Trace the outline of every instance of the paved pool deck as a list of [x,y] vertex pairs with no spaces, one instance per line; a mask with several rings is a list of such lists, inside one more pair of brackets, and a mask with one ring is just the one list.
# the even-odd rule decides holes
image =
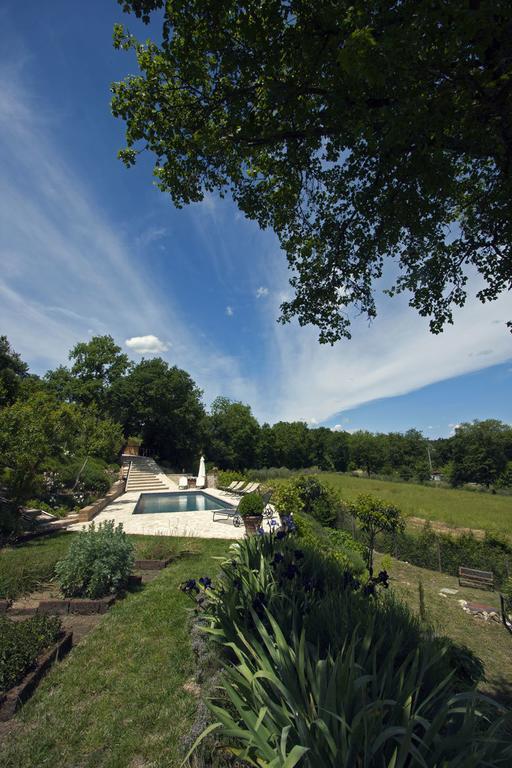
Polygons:
[[[213,511],[200,511],[165,513],[132,514],[142,491],[133,491],[122,495],[108,505],[104,510],[94,517],[93,522],[97,524],[107,520],[114,520],[115,524],[122,523],[126,533],[133,534],[158,535],[188,537],[230,539],[236,540],[244,538],[245,530],[243,525],[237,528],[233,524],[232,519],[221,519],[213,521]],[[236,504],[237,499],[229,496],[217,489],[209,488],[205,492],[225,502],[231,500]],[[79,523],[71,526],[67,530],[78,531],[88,527],[91,523]],[[192,492],[200,489],[191,489]]]

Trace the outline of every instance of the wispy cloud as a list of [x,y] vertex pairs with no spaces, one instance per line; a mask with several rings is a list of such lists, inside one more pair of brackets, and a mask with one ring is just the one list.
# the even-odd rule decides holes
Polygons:
[[232,307],[229,304],[227,307],[226,305],[225,313],[228,317],[232,317],[234,315],[234,311]]
[[[38,373],[66,360],[69,349],[78,341],[93,333],[110,333],[119,341],[153,335],[158,342],[133,346],[134,351],[166,352],[168,329],[173,328],[173,362],[187,369],[203,388],[207,402],[220,393],[245,399],[255,394],[253,383],[245,378],[236,359],[224,353],[209,336],[199,347],[193,318],[181,315],[170,285],[161,286],[146,268],[141,269],[138,251],[166,235],[162,227],[140,228],[142,234],[133,249],[96,203],[74,168],[63,156],[53,136],[53,122],[18,78],[0,78],[0,162],[3,168],[0,183],[0,329]],[[151,329],[152,334],[140,334],[141,328]]]
[[264,286],[260,286],[256,291],[256,295],[255,293],[257,299],[267,296],[269,292],[268,288]]

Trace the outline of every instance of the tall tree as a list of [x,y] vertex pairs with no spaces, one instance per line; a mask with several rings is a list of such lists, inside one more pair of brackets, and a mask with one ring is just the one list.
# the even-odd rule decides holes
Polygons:
[[376,435],[367,431],[360,430],[350,435],[350,458],[353,465],[357,468],[364,469],[369,477],[383,467],[386,458],[384,442],[381,435]]
[[208,452],[209,458],[222,468],[243,469],[254,467],[257,454],[260,428],[258,422],[252,414],[250,406],[238,402],[234,402],[224,397],[217,397],[212,404],[208,421]]
[[299,469],[304,468],[310,465],[311,445],[311,436],[310,431],[304,422],[297,421],[295,422],[278,422],[272,426],[272,430],[274,435],[275,453],[276,465],[287,467],[291,469]]
[[498,420],[491,419],[461,424],[456,430],[452,442],[453,469],[452,474],[452,484],[457,485],[469,482],[484,484],[488,487],[495,482],[506,469],[510,448],[512,444],[512,430],[509,426]]
[[68,356],[73,362],[70,372],[73,380],[72,389],[72,396],[75,401],[86,405],[95,404],[102,413],[108,412],[109,388],[126,373],[130,366],[129,358],[114,341],[110,335],[92,337],[90,341],[77,343]]
[[[202,199],[206,191],[229,193],[247,216],[276,231],[293,272],[294,297],[282,305],[282,321],[297,316],[300,323],[318,326],[321,341],[332,342],[351,333],[348,309],[355,308],[371,318],[377,314],[373,287],[384,275],[388,293],[408,292],[411,306],[429,319],[432,332],[439,333],[466,298],[468,274],[477,271],[481,279],[477,298],[489,302],[509,288],[512,275],[512,6],[509,0],[447,0],[435,3],[410,0],[392,3],[379,0],[246,0],[118,0],[126,12],[162,24],[161,41],[141,44],[118,24],[114,34],[115,47],[135,51],[141,72],[113,85],[112,113],[126,121],[126,146],[119,154],[127,166],[133,165],[140,150],[154,153],[157,184],[178,206]],[[395,260],[392,269],[383,269],[389,260]]]
[[187,372],[174,366],[169,366],[161,357],[148,360],[143,360],[125,376],[116,380],[111,388],[110,399],[113,416],[123,425],[125,435],[140,435],[147,447],[153,449],[160,457],[169,461],[180,471],[183,467],[190,471],[194,468],[204,447],[204,425],[205,413],[201,398],[202,393]]
[[11,404],[16,399],[23,379],[27,377],[28,373],[28,368],[27,364],[23,362],[19,354],[14,351],[9,342],[6,336],[0,336],[0,407]]

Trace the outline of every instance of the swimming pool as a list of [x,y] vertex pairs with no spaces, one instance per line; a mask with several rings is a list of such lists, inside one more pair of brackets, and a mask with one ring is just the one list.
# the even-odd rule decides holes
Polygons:
[[197,491],[195,492],[185,492],[142,493],[135,507],[133,514],[169,513],[197,511],[210,511],[222,509],[233,509],[233,504],[214,497],[204,492]]

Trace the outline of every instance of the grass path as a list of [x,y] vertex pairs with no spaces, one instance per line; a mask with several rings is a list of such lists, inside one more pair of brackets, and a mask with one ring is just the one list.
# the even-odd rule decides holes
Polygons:
[[322,473],[321,477],[330,484],[340,490],[345,498],[350,500],[362,493],[374,493],[397,505],[405,515],[444,523],[451,527],[471,528],[498,531],[512,536],[512,497],[487,494],[447,488],[442,488],[406,483],[376,480],[337,473]]
[[[480,686],[482,690],[498,698],[512,707],[512,637],[501,624],[477,618],[463,611],[457,600],[461,599],[492,606],[499,612],[499,597],[497,592],[479,590],[459,586],[457,578],[392,559],[390,586],[415,612],[419,613],[419,592],[418,583],[421,578],[424,589],[427,617],[439,634],[447,635],[455,641],[468,647],[481,658],[485,665],[486,681]],[[439,590],[444,587],[458,590],[456,595],[441,596]],[[382,556],[377,554],[376,567],[381,566]]]
[[165,570],[140,593],[130,595],[114,606],[98,626],[67,658],[52,669],[34,696],[22,709],[16,719],[14,729],[3,741],[0,751],[0,767],[5,768],[155,768],[178,768],[183,757],[181,748],[182,738],[188,731],[195,712],[195,699],[183,687],[193,674],[194,662],[190,646],[187,616],[191,601],[177,589],[180,582],[192,576],[209,575],[215,572],[216,564],[211,557],[224,555],[230,542],[193,539],[197,554],[180,559]]

